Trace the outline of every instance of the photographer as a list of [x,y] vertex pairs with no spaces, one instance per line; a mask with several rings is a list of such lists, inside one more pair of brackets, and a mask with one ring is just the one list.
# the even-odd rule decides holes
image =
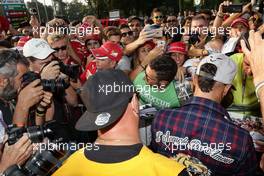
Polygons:
[[65,65],[55,58],[54,54],[55,50],[52,49],[45,40],[41,39],[31,39],[24,45],[23,52],[24,56],[28,58],[30,63],[30,69],[40,75],[42,81],[46,79],[46,84],[42,86],[50,90],[53,94],[53,100],[52,107],[54,104],[54,114],[53,118],[61,127],[56,134],[63,136],[64,140],[68,140],[73,137],[72,132],[74,121],[77,120],[73,118],[72,111],[69,109],[78,105],[78,97],[76,93],[73,89],[69,80],[69,77],[75,75],[69,75],[65,76],[62,72],[63,68],[67,70],[73,72],[73,69]]
[[14,123],[20,126],[24,126],[27,122],[30,108],[41,101],[45,93],[44,92],[42,86],[38,85],[41,80],[36,80],[21,90],[17,96],[17,92],[20,86],[20,79],[22,74],[27,70],[27,65],[22,69],[23,62],[26,60],[19,54],[14,51],[10,50],[0,50],[0,80],[1,84],[0,85],[0,110],[2,111],[3,115],[4,122],[8,125]]
[[1,144],[0,151],[0,175],[5,171],[11,166],[16,165],[20,165],[22,164],[30,157],[33,152],[33,147],[31,143],[31,142],[26,134],[24,134],[23,137],[18,140],[14,145],[10,145],[6,144],[5,145]]

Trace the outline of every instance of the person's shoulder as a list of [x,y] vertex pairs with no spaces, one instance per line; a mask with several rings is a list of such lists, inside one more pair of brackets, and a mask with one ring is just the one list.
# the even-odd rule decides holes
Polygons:
[[156,125],[164,122],[168,120],[174,120],[178,118],[179,117],[178,115],[180,112],[180,108],[175,108],[173,109],[162,109],[157,112],[154,119],[153,124],[157,124]]
[[[142,154],[142,157],[149,157],[150,160],[153,165],[158,172],[165,172],[162,174],[166,173],[168,173],[164,175],[168,175],[168,174],[173,172],[175,174],[173,175],[178,175],[184,168],[185,170],[185,166],[175,161],[160,154],[152,152],[151,150],[144,146],[142,149],[143,150],[141,154]],[[160,164],[161,162],[162,164],[162,165]]]
[[242,53],[237,53],[230,56],[230,57],[233,61],[237,63],[242,62],[244,58],[244,54]]
[[85,158],[84,152],[85,148],[82,148],[78,150],[73,153],[69,158],[70,159],[76,159]]
[[135,84],[139,84],[139,82],[141,82],[143,80],[144,76],[144,72],[143,71],[139,73],[138,73],[136,77],[133,82]]
[[174,109],[169,108],[171,109],[167,108],[168,109],[162,109],[158,111],[156,115],[159,116],[164,116],[169,117],[167,116],[175,115],[181,111],[181,107],[176,107],[178,108],[172,108]]
[[[243,140],[243,144],[247,144],[245,145],[248,146],[248,143],[252,143],[252,138],[249,132],[245,129],[237,125],[232,122],[229,121],[225,123],[226,125],[227,128],[228,126],[229,132],[230,134],[234,134],[236,135],[232,135],[235,139],[239,140]],[[238,138],[236,137],[234,136],[238,136]]]
[[84,148],[78,150],[71,155],[63,164],[52,176],[71,176],[75,174],[78,175],[81,170],[79,168],[83,166],[84,166],[84,158],[85,160],[84,152]]

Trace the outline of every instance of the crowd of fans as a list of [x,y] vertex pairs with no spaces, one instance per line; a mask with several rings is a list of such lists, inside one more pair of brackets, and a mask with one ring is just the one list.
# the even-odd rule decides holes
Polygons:
[[[237,176],[264,175],[264,127],[263,123],[264,101],[264,67],[263,14],[255,10],[251,3],[244,5],[241,13],[229,13],[223,9],[232,4],[228,1],[223,1],[217,10],[201,10],[197,12],[186,12],[177,14],[167,14],[156,7],[148,18],[143,19],[136,16],[130,16],[125,24],[103,27],[95,16],[86,16],[80,21],[70,22],[62,18],[55,18],[43,26],[38,21],[37,15],[32,15],[30,21],[15,29],[2,17],[0,23],[0,132],[1,137],[0,172],[9,176],[15,175],[20,171],[27,175],[41,175],[37,170],[41,170],[42,175],[69,176],[92,175],[96,176],[139,175],[177,175],[181,176],[196,175]],[[48,142],[63,143],[71,146],[85,143],[87,147],[68,148],[60,161],[54,163],[45,155],[34,157],[40,148],[35,143],[47,144]],[[29,164],[38,159],[42,161],[38,166]],[[53,163],[43,166],[46,161]],[[53,151],[51,155],[56,156]]]

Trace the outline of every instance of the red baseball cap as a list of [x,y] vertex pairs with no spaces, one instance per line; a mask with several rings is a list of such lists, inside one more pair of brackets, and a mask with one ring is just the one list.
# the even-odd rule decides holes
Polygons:
[[236,19],[231,23],[231,27],[233,27],[237,24],[240,23],[244,25],[245,27],[249,28],[248,20],[244,18],[238,18]]
[[106,59],[108,58],[114,61],[118,61],[122,58],[123,52],[123,51],[120,45],[119,44],[115,44],[109,41],[110,42],[105,42],[100,48],[92,49],[91,50],[92,53],[95,58],[100,59]]
[[31,37],[29,36],[24,36],[20,38],[17,44],[18,47],[24,47],[25,43],[31,39]]
[[91,34],[93,35],[86,35],[86,40],[94,40],[99,41],[100,40],[100,36],[96,34]]
[[170,44],[169,44],[168,48],[167,53],[180,53],[186,55],[187,53],[186,48],[186,44],[183,42],[174,42]]

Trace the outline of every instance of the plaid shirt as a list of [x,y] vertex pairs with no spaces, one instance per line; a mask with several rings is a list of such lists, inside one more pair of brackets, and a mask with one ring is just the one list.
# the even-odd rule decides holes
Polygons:
[[170,109],[160,110],[157,114],[152,126],[152,148],[157,151],[157,152],[167,156],[174,156],[178,153],[184,153],[195,157],[202,161],[210,170],[215,175],[231,175],[240,176],[245,175],[247,176],[254,175],[258,163],[257,162],[252,139],[248,132],[232,123],[226,110],[219,104],[208,99],[197,97],[193,97],[189,102],[179,109]]

